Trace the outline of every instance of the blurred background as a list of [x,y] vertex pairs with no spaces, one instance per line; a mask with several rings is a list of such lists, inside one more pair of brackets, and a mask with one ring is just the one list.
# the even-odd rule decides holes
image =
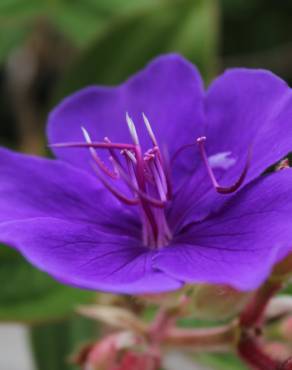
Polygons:
[[[241,66],[256,68],[268,68],[292,84],[292,0],[0,0],[0,144],[23,152],[46,155],[45,129],[46,117],[50,109],[65,95],[88,84],[117,84],[142,67],[156,55],[172,51],[180,52],[198,66],[207,84],[219,73],[228,67]],[[56,283],[50,278],[29,266],[20,256],[3,246],[0,252],[0,322],[0,370],[70,370],[75,368],[66,361],[78,343],[96,338],[99,329],[73,313],[75,305],[95,299],[93,293],[68,288]],[[208,369],[246,369],[233,355],[210,355],[198,356],[197,360]],[[180,369],[196,369],[188,362],[180,361]],[[10,325],[6,323],[22,323],[22,326]]]

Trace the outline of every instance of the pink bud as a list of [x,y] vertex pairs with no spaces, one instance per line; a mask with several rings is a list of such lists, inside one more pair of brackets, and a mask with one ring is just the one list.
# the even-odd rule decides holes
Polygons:
[[288,358],[291,352],[290,347],[284,344],[285,343],[273,342],[269,342],[265,344],[264,345],[264,352],[271,356],[275,359],[279,361],[283,361]]
[[292,370],[292,358],[290,358],[286,361],[285,362],[285,363],[281,366],[279,370]]
[[158,370],[160,362],[159,356],[151,350],[143,338],[136,335],[136,334],[129,332],[121,332],[112,334],[104,338],[89,348],[82,363],[78,363],[82,365],[83,370]]
[[115,359],[117,352],[117,346],[116,339],[117,339],[115,335],[112,335],[105,338],[93,346],[86,359],[84,369],[87,370],[107,370],[113,367],[115,363]]
[[111,370],[158,370],[160,366],[160,361],[158,357],[150,353],[141,354],[141,353],[131,351],[127,351],[123,356],[119,365]]
[[191,313],[202,319],[225,319],[229,318],[234,317],[241,311],[250,297],[250,293],[240,292],[228,286],[222,285],[199,285],[194,287],[193,293],[191,296],[192,303],[191,307]]

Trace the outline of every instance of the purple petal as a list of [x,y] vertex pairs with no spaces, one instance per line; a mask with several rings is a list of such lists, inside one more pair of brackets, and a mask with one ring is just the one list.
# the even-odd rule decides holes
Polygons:
[[292,114],[292,92],[285,82],[268,71],[260,70],[234,69],[226,72],[212,83],[207,93],[206,100],[206,111],[208,124],[206,133],[207,139],[206,145],[209,156],[219,155],[227,152],[236,163],[226,170],[226,174],[223,178],[224,184],[228,186],[238,177],[244,166],[250,146],[252,150],[252,159],[248,173],[248,182],[265,171],[268,167],[284,157],[292,150],[291,138],[292,134],[291,118]]
[[262,283],[269,274],[274,264],[288,254],[292,249],[292,229],[291,225],[292,211],[292,169],[287,169],[271,175],[259,178],[248,185],[229,200],[220,211],[202,222],[194,223],[188,227],[173,241],[173,245],[163,249],[154,261],[156,267],[176,278],[184,281],[191,282],[224,283],[242,290],[254,289]]
[[[211,164],[221,185],[230,186],[238,179],[246,163],[249,148],[252,148],[252,158],[244,185],[262,173],[270,166],[286,155],[292,148],[291,138],[292,134],[292,126],[289,121],[292,114],[292,99],[291,90],[286,83],[268,71],[240,69],[234,69],[227,72],[213,82],[207,93],[206,99],[207,129],[205,133],[207,137],[206,146],[210,164]],[[172,226],[177,229],[190,222],[204,219],[211,212],[216,212],[230,196],[218,195],[212,185],[201,160],[198,164],[193,176],[186,179],[185,184],[177,194],[170,214]]]
[[183,284],[176,280],[152,268],[152,258],[153,252],[141,246],[137,239],[124,235],[118,235],[101,232],[95,225],[77,221],[65,221],[60,219],[40,217],[24,221],[8,222],[0,224],[0,240],[15,247],[34,265],[53,276],[61,282],[82,288],[112,292],[133,294],[152,293],[178,289]]
[[[201,135],[204,121],[203,104],[203,85],[199,74],[193,65],[180,56],[172,54],[157,58],[144,69],[118,87],[111,88],[99,87],[88,87],[72,95],[59,104],[50,115],[48,125],[48,136],[50,144],[65,142],[84,141],[81,130],[81,126],[85,126],[94,141],[102,141],[106,135],[111,141],[133,143],[128,131],[125,117],[127,111],[136,125],[140,141],[144,150],[149,149],[152,145],[142,119],[142,111],[146,114],[161,147],[167,146],[171,156],[181,145],[194,143],[197,137]],[[87,166],[90,158],[88,151],[84,149],[53,148],[56,155],[78,167],[92,170]],[[193,156],[189,151],[177,159],[176,164],[186,168],[195,166]],[[106,161],[109,155],[106,151],[99,151],[100,156]]]
[[1,176],[0,189],[0,223],[15,220],[39,217],[55,217],[77,221],[84,220],[93,224],[100,228],[109,228],[114,232],[118,233],[122,230],[126,230],[134,235],[140,235],[139,226],[134,215],[135,209],[131,211],[126,207],[118,202],[108,191],[101,188],[97,179],[61,161],[49,160],[15,153],[8,150],[0,149],[0,172]]

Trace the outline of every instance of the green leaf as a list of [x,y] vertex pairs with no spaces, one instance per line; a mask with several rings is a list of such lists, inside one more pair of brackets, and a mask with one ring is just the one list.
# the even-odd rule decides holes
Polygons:
[[1,246],[0,253],[0,282],[1,286],[0,293],[0,321],[17,321],[34,323],[43,321],[54,320],[62,318],[73,312],[76,305],[93,301],[95,293],[67,287],[58,283],[46,274],[37,270],[30,265],[16,252],[10,249]]
[[38,370],[78,370],[75,366],[71,365],[69,361],[69,357],[84,344],[88,343],[92,340],[97,340],[98,336],[98,327],[95,322],[79,317],[74,316],[72,318],[62,322],[53,324],[36,326],[31,329],[31,337],[32,347]]
[[134,0],[51,0],[0,0],[0,64],[4,62],[9,55],[11,51],[20,46],[33,32],[37,32],[36,25],[42,22],[49,23],[53,25],[75,46],[82,48],[90,42],[113,16],[128,12],[134,9],[139,9],[157,1],[158,0],[142,0],[138,2]]
[[133,12],[126,16],[120,17],[106,26],[104,31],[81,57],[65,76],[58,89],[57,100],[65,95],[86,85],[95,83],[106,84],[117,84],[142,67],[151,59],[160,54],[168,52],[179,52],[198,65],[207,81],[213,76],[216,64],[218,24],[217,0],[172,0],[167,2],[158,2],[153,6],[138,12]]
[[[141,0],[138,2],[134,0],[40,0],[0,0],[0,63],[14,47],[19,46],[24,39],[34,27],[37,22],[49,22],[56,26],[73,44],[82,47],[92,40],[100,30],[112,16],[147,7],[158,0]],[[23,36],[16,41],[14,40],[16,32]]]

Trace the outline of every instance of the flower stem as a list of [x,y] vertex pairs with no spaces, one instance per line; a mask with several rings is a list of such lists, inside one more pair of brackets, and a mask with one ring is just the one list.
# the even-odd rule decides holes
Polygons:
[[279,370],[292,370],[292,358],[289,358],[286,362],[279,367]]
[[246,307],[242,313],[240,319],[240,323],[241,327],[246,328],[250,328],[261,324],[266,307],[270,300],[282,287],[282,283],[268,280],[267,282],[260,287]]
[[237,341],[238,335],[238,326],[234,324],[224,326],[215,328],[193,329],[187,329],[173,328],[168,331],[164,339],[163,344],[167,346],[184,347],[188,347],[197,350],[202,350],[202,348],[205,350],[223,350],[228,349]]
[[245,337],[247,338],[242,338],[238,346],[238,351],[239,355],[245,363],[249,364],[253,369],[258,370],[275,370],[280,369],[280,363],[266,354],[259,343],[255,338]]

